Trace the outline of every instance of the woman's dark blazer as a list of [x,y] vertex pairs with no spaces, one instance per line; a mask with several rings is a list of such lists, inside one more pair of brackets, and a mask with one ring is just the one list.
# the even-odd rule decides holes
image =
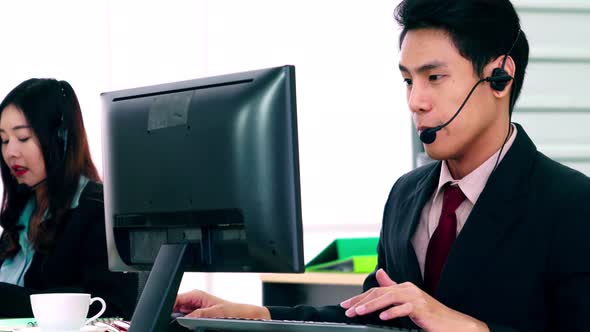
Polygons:
[[[74,209],[69,210],[66,223],[63,228],[58,234],[56,244],[53,250],[48,254],[35,253],[30,267],[25,276],[25,287],[0,282],[0,317],[32,317],[32,313],[29,295],[37,293],[66,292],[82,292],[103,298],[107,304],[107,309],[103,317],[116,317],[131,318],[137,298],[137,274],[129,273],[111,272],[108,268],[104,215],[103,190],[101,184],[89,182],[84,189],[79,201],[79,205]],[[95,303],[91,308],[90,314],[100,309],[100,304]]]

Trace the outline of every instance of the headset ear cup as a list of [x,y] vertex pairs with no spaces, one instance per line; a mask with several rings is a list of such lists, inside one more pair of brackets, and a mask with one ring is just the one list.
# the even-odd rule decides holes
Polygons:
[[59,127],[57,132],[57,136],[59,141],[59,143],[63,145],[64,156],[67,149],[67,136],[68,132],[66,128],[62,127]]
[[503,91],[506,87],[507,84],[512,78],[505,70],[499,67],[493,70],[491,78],[490,83],[491,88],[497,91]]

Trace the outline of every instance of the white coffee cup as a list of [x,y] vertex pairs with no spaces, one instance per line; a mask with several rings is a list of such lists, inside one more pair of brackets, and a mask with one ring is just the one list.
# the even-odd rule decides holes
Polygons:
[[[106,303],[102,298],[98,297],[91,298],[90,294],[78,293],[50,293],[46,294],[35,294],[30,296],[33,313],[39,327],[42,332],[78,332],[86,325],[100,317],[106,309]],[[99,313],[88,319],[86,318],[89,310],[89,306],[96,301],[100,302],[102,307]]]

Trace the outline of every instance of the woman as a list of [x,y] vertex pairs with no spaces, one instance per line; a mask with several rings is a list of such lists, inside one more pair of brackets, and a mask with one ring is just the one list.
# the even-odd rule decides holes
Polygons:
[[[82,292],[103,298],[107,304],[106,316],[131,317],[137,294],[137,277],[133,274],[114,273],[108,270],[105,232],[102,187],[98,173],[91,158],[79,104],[73,88],[67,82],[50,79],[29,79],[12,90],[0,104],[1,174],[4,189],[0,214],[0,226],[4,229],[0,241],[0,317],[32,317],[29,295],[36,293],[69,292]],[[91,307],[91,313],[100,308]]]

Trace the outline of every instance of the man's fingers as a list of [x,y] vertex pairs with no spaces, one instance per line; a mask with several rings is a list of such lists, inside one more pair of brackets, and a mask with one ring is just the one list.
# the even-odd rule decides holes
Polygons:
[[349,317],[353,317],[357,315],[365,315],[396,305],[401,305],[410,302],[416,298],[416,292],[413,288],[405,287],[391,287],[387,288],[380,288],[379,296],[375,296],[354,306],[347,310],[346,315]]
[[370,302],[376,298],[378,298],[388,291],[384,288],[379,288],[374,288],[354,298],[352,298],[348,304],[348,309],[341,305],[342,307],[346,309],[345,315],[350,318],[354,317],[358,314],[357,307],[363,307],[366,303]]
[[414,308],[413,304],[410,302],[395,306],[391,308],[380,313],[379,318],[382,320],[389,320],[401,317],[410,316]]
[[[360,302],[368,300],[371,297],[375,297],[374,293],[379,288],[373,288],[361,294],[341,302],[340,306],[345,309],[348,309]],[[383,269],[379,269],[376,273],[376,278],[381,288],[382,287],[388,287],[398,284],[393,281],[389,277]]]
[[191,308],[187,306],[183,305],[175,304],[173,307],[173,312],[179,313],[177,312],[183,313],[185,314],[194,310],[198,308],[192,308],[192,310],[190,310]]
[[192,290],[192,291],[180,294],[177,297],[174,304],[173,309],[174,312],[181,312],[186,313],[201,308],[209,307],[223,303],[224,301],[214,296],[200,290]]
[[363,293],[348,299],[340,303],[340,306],[345,309],[348,309],[353,306],[360,302],[367,297],[369,293],[373,291],[373,289],[371,289]]
[[200,306],[201,302],[202,302],[206,295],[206,294],[198,290],[195,290],[187,292],[180,294],[178,294],[175,301],[175,305],[185,305],[187,304]]
[[380,286],[383,287],[387,287],[392,286],[398,284],[392,280],[391,279],[383,269],[379,269],[376,273],[376,279]]
[[189,293],[185,293],[177,295],[173,308],[174,313],[175,312],[184,312],[180,310],[186,310],[192,308],[192,310],[199,308],[198,301],[195,301],[198,296],[194,296],[194,292],[187,292]]
[[206,308],[194,310],[194,311],[187,315],[188,317],[201,318],[223,318],[225,317],[224,310],[219,306],[214,306],[212,307]]

